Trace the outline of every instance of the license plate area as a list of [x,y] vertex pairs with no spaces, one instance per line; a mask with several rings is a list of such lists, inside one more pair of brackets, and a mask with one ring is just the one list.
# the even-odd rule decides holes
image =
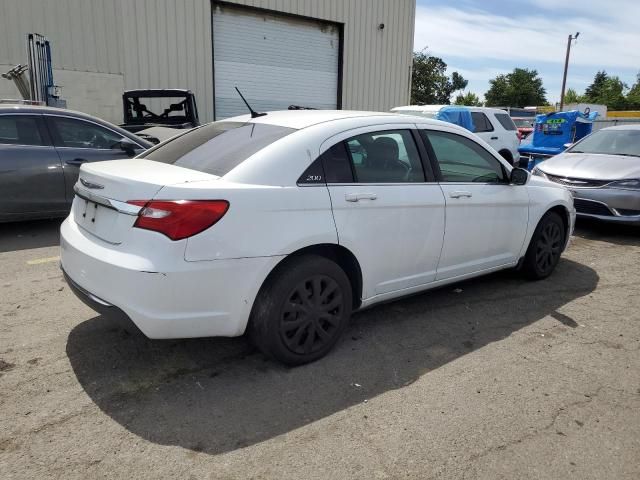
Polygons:
[[76,222],[80,227],[95,236],[109,243],[118,244],[122,242],[123,232],[124,225],[121,225],[121,214],[115,210],[104,206],[90,200],[76,196],[73,203],[73,215]]

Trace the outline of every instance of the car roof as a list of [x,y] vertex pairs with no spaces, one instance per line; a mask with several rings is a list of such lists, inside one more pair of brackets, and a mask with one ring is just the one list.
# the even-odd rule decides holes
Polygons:
[[105,123],[110,123],[103,120],[85,113],[72,110],[41,105],[10,104],[0,104],[0,113],[30,113],[41,114],[45,113],[58,114],[83,118],[95,121],[98,120]]
[[636,123],[638,124],[620,125],[619,125],[608,127],[601,129],[602,130],[640,130],[640,123]]
[[59,115],[87,120],[102,125],[118,132],[130,138],[135,138],[137,142],[141,143],[148,148],[152,144],[146,140],[134,134],[123,129],[117,125],[97,117],[84,113],[72,110],[53,107],[42,105],[37,105],[15,104],[4,103],[0,105],[0,115],[5,114],[46,114]]
[[[269,112],[264,116],[259,117],[252,119],[250,115],[246,115],[224,119],[226,121],[248,123],[262,123],[296,129],[302,129],[323,123],[354,119],[362,119],[362,124],[367,125],[372,118],[376,118],[383,123],[410,123],[410,116],[399,114],[379,112],[336,110],[287,110]],[[421,123],[432,123],[435,125],[442,125],[443,122],[416,117]]]
[[502,113],[507,113],[507,111],[503,109],[499,108],[487,107],[469,106],[461,105],[411,105],[407,106],[393,107],[390,112],[404,112],[408,111],[425,112],[437,112],[442,108],[450,106],[467,108],[471,111],[481,112]]

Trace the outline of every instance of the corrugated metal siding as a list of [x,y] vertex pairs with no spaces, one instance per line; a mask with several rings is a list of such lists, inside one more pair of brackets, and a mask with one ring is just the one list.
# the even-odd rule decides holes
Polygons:
[[0,64],[11,65],[27,63],[26,50],[26,33],[39,33],[47,36],[52,43],[53,65],[58,69],[118,74],[123,73],[121,58],[121,15],[120,1],[108,0],[57,0],[53,1],[33,0],[0,0]]
[[[53,43],[53,61],[55,69],[124,74],[126,88],[167,87],[189,88],[195,92],[202,121],[213,120],[212,30],[212,8],[209,0],[0,0],[0,64],[10,65],[26,62],[24,35],[30,31],[47,35]],[[394,106],[407,104],[414,28],[415,0],[232,0],[231,3],[336,22],[344,24],[343,82],[343,109],[387,110]],[[385,24],[384,31],[377,28],[380,22]]]
[[122,0],[125,85],[126,89],[141,88],[186,88],[194,91],[201,120],[208,121],[213,119],[213,96],[211,22],[211,8],[209,0]]

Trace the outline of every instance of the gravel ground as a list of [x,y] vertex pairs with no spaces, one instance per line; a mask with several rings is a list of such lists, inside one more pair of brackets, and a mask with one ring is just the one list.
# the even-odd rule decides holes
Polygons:
[[66,478],[346,479],[350,478],[623,479],[640,479],[640,230],[582,224],[552,278],[532,284],[509,272],[492,275],[368,310],[356,315],[343,341],[325,360],[290,370],[266,360],[242,339],[210,339],[154,342],[103,319],[78,301],[63,282],[57,260],[57,221],[0,225],[0,475],[1,479]]

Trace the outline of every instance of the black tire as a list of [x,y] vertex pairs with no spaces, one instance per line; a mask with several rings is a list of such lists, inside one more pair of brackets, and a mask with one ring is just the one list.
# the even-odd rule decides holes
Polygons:
[[510,151],[506,150],[501,150],[499,153],[504,159],[508,161],[510,165],[513,165],[514,164],[513,159],[513,157]]
[[540,280],[549,276],[554,270],[558,263],[565,243],[566,237],[565,227],[561,217],[556,212],[548,212],[542,217],[533,234],[522,265],[522,272],[528,278],[534,280]]
[[329,259],[315,255],[305,255],[290,260],[273,274],[259,293],[252,310],[249,326],[249,336],[253,343],[266,355],[287,365],[293,366],[312,362],[326,355],[334,346],[347,326],[352,310],[352,291],[349,279],[341,267]]

